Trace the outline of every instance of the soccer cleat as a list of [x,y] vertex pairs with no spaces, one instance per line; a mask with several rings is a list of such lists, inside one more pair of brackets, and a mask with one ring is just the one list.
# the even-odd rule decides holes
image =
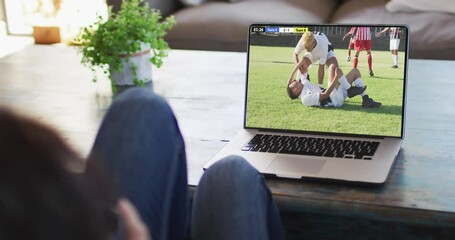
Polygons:
[[366,90],[366,86],[360,87],[355,86],[351,86],[347,91],[348,97],[351,98],[358,95],[362,93]]
[[373,71],[371,70],[370,69],[369,74],[372,78],[374,75]]
[[379,108],[382,104],[382,103],[374,101],[373,99],[368,97],[369,96],[365,96],[362,103],[362,107],[365,108]]
[[349,57],[348,55],[346,58],[346,61],[350,61],[351,59],[350,55]]
[[392,65],[391,68],[398,68],[398,66],[396,65]]

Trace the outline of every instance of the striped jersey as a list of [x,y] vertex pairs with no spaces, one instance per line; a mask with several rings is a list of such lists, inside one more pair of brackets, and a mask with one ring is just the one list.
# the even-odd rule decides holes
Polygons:
[[400,39],[400,28],[398,27],[390,27],[389,29],[389,33],[390,39]]
[[350,31],[349,32],[351,35],[351,41],[354,40],[355,40],[355,35],[354,35],[356,28],[355,27],[351,27]]
[[355,35],[355,40],[371,40],[371,34],[370,27],[356,27],[355,31],[354,29]]

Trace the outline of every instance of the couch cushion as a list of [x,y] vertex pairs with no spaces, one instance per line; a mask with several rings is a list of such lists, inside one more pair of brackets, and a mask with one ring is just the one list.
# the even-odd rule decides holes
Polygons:
[[386,4],[387,10],[391,12],[416,12],[420,11],[427,12],[425,11],[440,12],[445,12],[455,14],[455,5],[453,0],[430,0],[432,1],[424,0],[392,0]]
[[455,15],[446,13],[430,12],[398,13],[392,13],[386,10],[385,5],[387,1],[383,0],[371,0],[367,1],[361,0],[353,0],[342,3],[332,17],[332,22],[341,24],[354,23],[389,24],[407,24],[410,28],[410,58],[417,58],[444,59],[455,59],[455,23]]
[[216,50],[246,51],[246,45],[248,26],[252,23],[262,22],[267,23],[317,23],[326,22],[330,15],[336,5],[336,0],[322,0],[318,1],[306,0],[263,0],[261,1],[242,1],[233,3],[225,2],[209,2],[196,7],[186,8],[174,14],[176,18],[177,22],[176,26],[169,32],[166,38],[172,48]]
[[226,0],[180,0],[180,1],[183,5],[192,7],[193,6],[197,6],[207,2],[214,1],[228,1]]

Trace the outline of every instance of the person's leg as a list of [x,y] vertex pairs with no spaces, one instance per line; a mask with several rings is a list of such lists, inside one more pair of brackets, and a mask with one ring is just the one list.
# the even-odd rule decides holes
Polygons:
[[193,208],[192,207],[191,235],[193,239],[215,239],[219,240],[226,239],[246,240],[255,239],[285,239],[284,232],[279,213],[274,202],[270,191],[266,185],[263,176],[259,173],[248,163],[242,158],[238,156],[230,156],[219,161],[206,170],[198,186],[194,197]]
[[393,68],[397,65],[395,59],[395,50],[390,51],[392,52],[392,57],[393,63],[392,68]]
[[393,57],[393,63],[394,63],[393,67],[396,68],[398,67],[398,50],[396,49],[394,49],[392,53]]
[[355,83],[353,84],[359,89],[364,89],[361,92],[353,91],[353,88],[348,89],[347,92],[348,97],[352,97],[358,95],[359,92],[362,98],[362,107],[367,108],[377,108],[383,105],[379,102],[374,101],[372,98],[370,98],[366,91],[366,86],[365,86],[361,77],[360,71],[357,69],[353,69],[347,74],[346,75],[346,79],[349,84]]
[[328,84],[333,81],[334,76],[334,72],[337,67],[339,66],[338,63],[337,58],[335,56],[331,56],[333,57],[328,58],[326,62],[326,66],[328,67]]
[[349,42],[348,49],[348,54],[346,58],[347,61],[350,61],[351,59],[351,52],[352,46],[351,42]]
[[107,113],[100,128],[92,150],[90,159],[95,159],[107,168],[114,177],[121,194],[129,199],[135,206],[149,229],[153,239],[182,239],[187,232],[188,216],[187,178],[186,159],[184,143],[175,118],[171,109],[164,99],[147,90],[140,88],[135,88],[126,91],[118,96]]
[[372,59],[371,50],[366,50],[367,52],[367,59],[369,70],[372,70]]
[[[360,71],[357,69],[353,69],[350,71],[345,75],[343,75],[343,73],[340,68],[336,69],[336,70],[339,77],[337,80],[340,86],[342,94],[339,94],[338,97],[339,101],[336,102],[338,103],[340,107],[344,102],[344,101],[347,97],[351,98],[356,96],[360,94],[363,96],[365,93],[366,86],[364,86],[362,81],[360,77]],[[355,86],[351,86],[353,82],[355,82]]]
[[358,59],[360,51],[361,50],[356,49],[353,62],[353,68],[357,68],[358,66]]
[[390,48],[392,56],[393,62],[392,68],[398,68],[398,55],[399,41],[401,40],[397,39],[391,39],[390,42]]
[[369,71],[369,75],[373,77],[374,75],[372,67],[372,62],[373,62],[372,58],[371,49],[371,40],[366,40],[365,43],[365,49],[367,52],[367,60]]
[[[355,69],[351,69],[346,75],[346,78],[350,85],[351,84],[356,80],[356,79],[361,77],[360,71],[358,69],[354,68]],[[359,87],[361,87],[360,85]]]

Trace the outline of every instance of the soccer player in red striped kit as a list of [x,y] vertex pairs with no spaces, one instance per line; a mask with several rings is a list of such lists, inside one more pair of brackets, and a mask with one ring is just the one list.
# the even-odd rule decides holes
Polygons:
[[367,59],[369,71],[369,75],[374,77],[374,74],[372,68],[371,42],[371,32],[370,27],[353,27],[347,35],[352,33],[355,39],[355,45],[354,43],[355,53],[353,63],[353,67],[357,69],[358,63],[358,58],[359,54],[362,50],[366,50],[367,52]]

